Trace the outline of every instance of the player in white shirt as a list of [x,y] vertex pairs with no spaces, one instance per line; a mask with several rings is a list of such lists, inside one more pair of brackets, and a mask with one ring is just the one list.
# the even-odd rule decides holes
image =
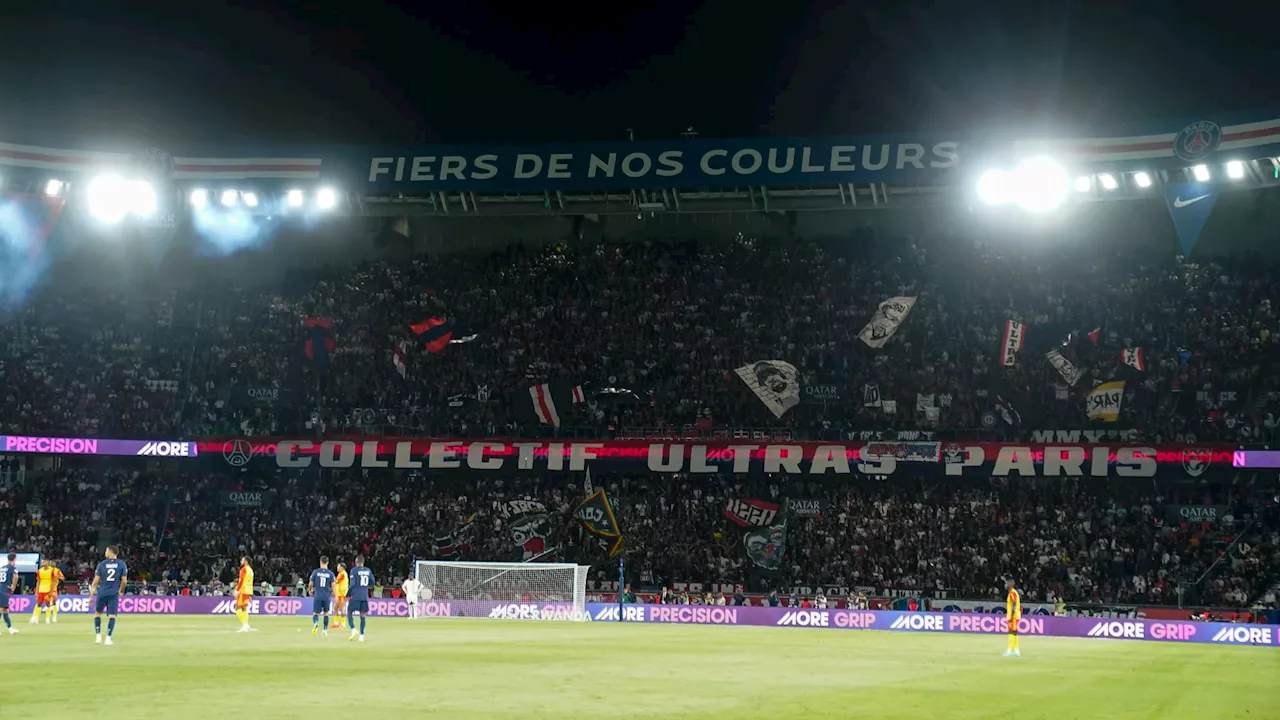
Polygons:
[[402,588],[409,607],[409,615],[412,619],[417,617],[417,606],[419,598],[424,594],[424,589],[421,583],[415,577],[409,576],[402,584]]

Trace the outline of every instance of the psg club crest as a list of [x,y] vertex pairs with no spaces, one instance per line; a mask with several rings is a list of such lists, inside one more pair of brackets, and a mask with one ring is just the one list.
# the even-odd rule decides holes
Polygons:
[[246,465],[250,462],[252,455],[252,446],[249,441],[242,439],[237,439],[223,448],[223,455],[226,462],[233,467],[242,467]]
[[1189,449],[1184,451],[1183,464],[1185,471],[1192,477],[1199,477],[1205,473],[1209,466],[1212,458],[1212,449],[1198,449]]
[[1211,121],[1197,121],[1183,128],[1174,138],[1174,152],[1180,159],[1188,161],[1197,161],[1203,159],[1217,150],[1221,143],[1222,137],[1222,131],[1219,125]]

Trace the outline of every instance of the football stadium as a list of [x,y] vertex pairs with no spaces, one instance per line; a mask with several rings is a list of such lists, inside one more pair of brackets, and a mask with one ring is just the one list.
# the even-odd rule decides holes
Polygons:
[[0,674],[10,690],[2,717],[313,717],[335,711],[468,718],[654,717],[917,718],[1279,717],[1280,451],[1273,450],[1280,403],[1280,319],[1276,312],[1280,120],[1258,113],[1151,122],[1142,131],[1057,138],[968,133],[657,140],[613,143],[293,147],[254,151],[0,144],[4,389],[0,464]]

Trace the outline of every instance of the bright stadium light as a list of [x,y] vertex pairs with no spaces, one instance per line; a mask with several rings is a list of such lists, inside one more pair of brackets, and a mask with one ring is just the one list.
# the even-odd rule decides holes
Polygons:
[[45,194],[51,197],[56,197],[60,196],[64,188],[64,184],[61,180],[55,179],[49,179],[45,186]]
[[1104,189],[1109,191],[1117,189],[1118,184],[1114,176],[1106,173],[1099,175],[1099,179]]
[[1149,174],[1145,172],[1139,172],[1135,174],[1134,178],[1137,185],[1142,188],[1149,188],[1152,184],[1152,180]]
[[103,174],[92,179],[87,188],[88,209],[92,217],[105,224],[112,224],[122,221],[128,211],[127,185],[123,178],[114,174]]
[[292,208],[298,208],[302,207],[304,200],[304,195],[302,191],[297,189],[289,190],[286,196],[287,205]]
[[337,198],[336,191],[331,188],[321,188],[317,194],[317,207],[322,210],[326,210],[333,209],[337,203]]
[[1210,178],[1210,173],[1208,167],[1205,165],[1197,165],[1192,168],[1194,178],[1200,182],[1207,182]]
[[190,204],[197,209],[202,209],[208,205],[209,199],[208,191],[204,189],[194,189],[190,195]]
[[246,206],[252,208],[258,206],[258,199],[255,193],[251,192],[245,192],[241,194],[241,198]]
[[1232,161],[1227,164],[1227,173],[1229,178],[1236,179],[1241,179],[1244,175],[1244,166],[1242,162],[1237,160],[1238,161]]
[[1092,188],[1092,179],[1088,176],[1080,176],[1076,178],[1074,186],[1076,191],[1080,193],[1088,193]]
[[1015,172],[1014,181],[1016,185],[1017,201],[1020,206],[1029,212],[1045,212],[1055,209],[1063,203],[1069,192],[1071,184],[1064,166],[1048,158],[1032,158],[1021,163]]
[[104,224],[116,224],[130,214],[140,217],[148,217],[154,214],[157,208],[157,199],[155,191],[150,183],[139,180],[130,180],[113,173],[105,173],[92,179],[87,188],[87,199],[90,215]]
[[1003,171],[995,169],[985,171],[980,177],[977,186],[977,192],[980,199],[985,203],[993,206],[1002,204],[1008,201],[1007,184],[1007,174]]
[[224,190],[220,196],[220,201],[223,206],[228,207],[233,207],[236,203],[238,193],[234,190]]
[[150,183],[140,180],[135,180],[127,182],[127,199],[130,211],[137,216],[143,218],[148,218],[155,214],[158,204],[155,188]]

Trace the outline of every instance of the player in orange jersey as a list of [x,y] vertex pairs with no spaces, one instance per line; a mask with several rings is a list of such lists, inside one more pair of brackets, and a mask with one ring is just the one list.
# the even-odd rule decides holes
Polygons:
[[46,625],[52,621],[52,611],[54,596],[55,570],[47,558],[41,561],[41,566],[37,572],[36,602],[33,614],[30,620],[30,624],[38,624],[42,609],[45,611],[45,619]]
[[341,628],[345,626],[348,589],[349,580],[346,565],[340,562],[337,566],[337,578],[334,587],[335,592],[334,611],[334,620],[331,628]]
[[242,556],[240,560],[240,567],[238,579],[235,591],[235,610],[237,618],[241,621],[241,626],[238,632],[249,632],[253,629],[249,626],[249,608],[253,597],[254,573],[247,556]]
[[1008,646],[1004,655],[1008,657],[1020,657],[1018,630],[1018,625],[1021,618],[1022,610],[1019,593],[1016,588],[1014,580],[1010,578],[1006,583],[1007,590],[1006,609],[1006,619],[1008,626]]
[[50,561],[50,566],[53,571],[53,580],[50,592],[50,610],[52,622],[57,624],[58,620],[58,609],[57,602],[60,588],[62,583],[65,579],[65,575],[58,565],[56,561]]

